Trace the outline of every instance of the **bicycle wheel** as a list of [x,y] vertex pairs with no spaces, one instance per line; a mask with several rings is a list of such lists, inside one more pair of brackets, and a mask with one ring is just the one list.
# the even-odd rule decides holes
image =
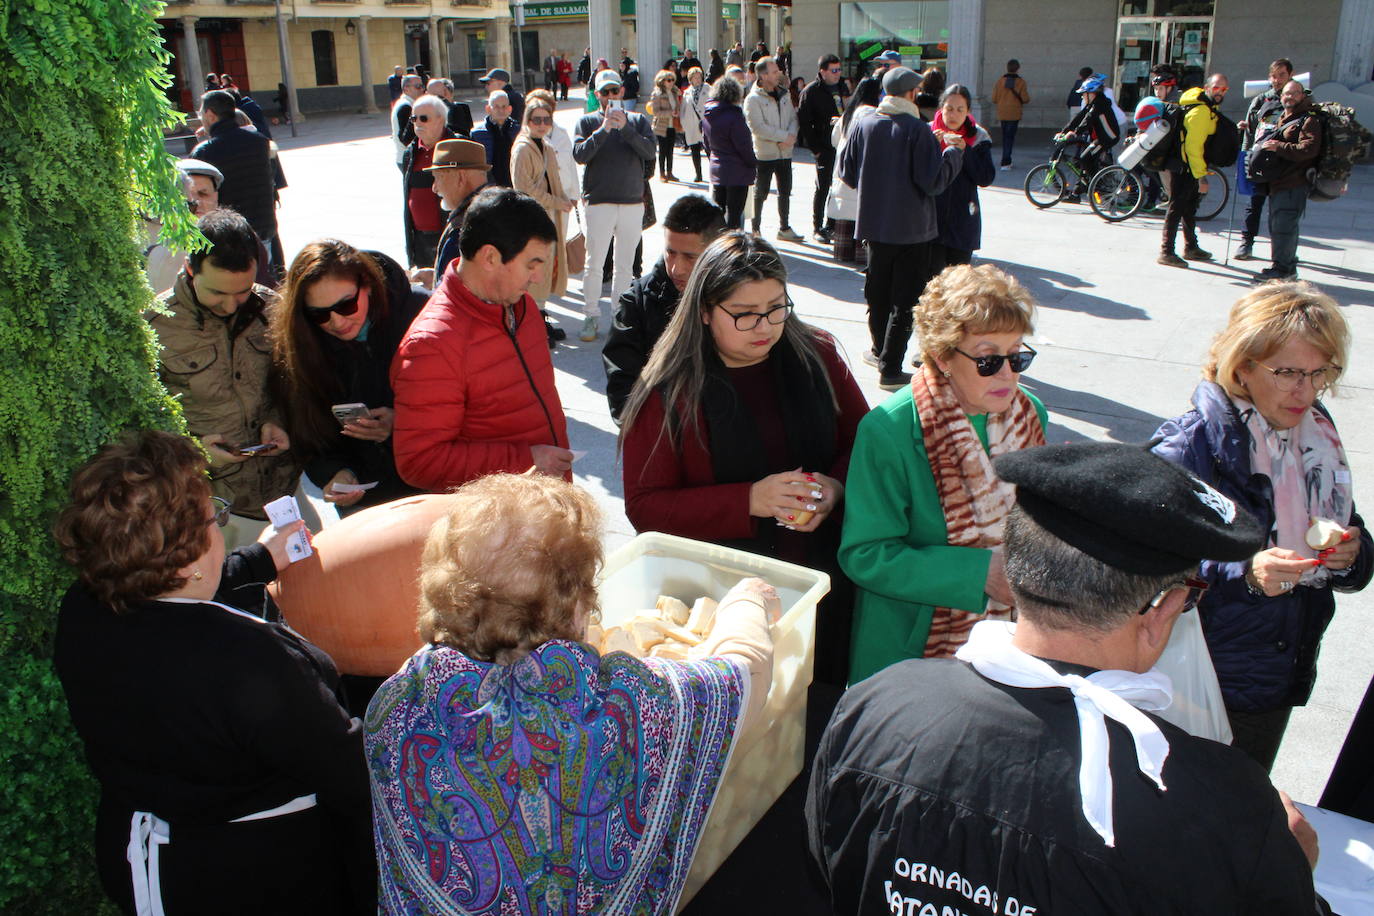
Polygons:
[[1143,183],[1139,176],[1119,165],[1112,165],[1101,170],[1093,178],[1089,185],[1088,192],[1090,206],[1097,215],[1108,222],[1120,222],[1132,216],[1140,209],[1144,199]]
[[1196,215],[1196,219],[1200,221],[1209,220],[1217,216],[1227,205],[1230,195],[1230,184],[1225,174],[1210,167],[1204,179],[1208,184],[1207,194],[1200,194]]
[[1062,199],[1066,192],[1066,186],[1057,168],[1053,168],[1050,164],[1041,164],[1031,169],[1025,178],[1024,189],[1027,199],[1036,207],[1042,209],[1052,207]]

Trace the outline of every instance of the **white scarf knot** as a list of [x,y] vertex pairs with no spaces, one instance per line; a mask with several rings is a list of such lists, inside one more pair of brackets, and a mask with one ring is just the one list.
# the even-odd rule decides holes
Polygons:
[[1160,711],[1172,703],[1172,685],[1168,676],[1156,671],[1140,674],[1117,670],[1100,671],[1087,676],[1059,673],[1044,661],[1026,653],[1012,645],[1013,623],[989,620],[974,624],[967,642],[955,655],[990,680],[1016,688],[1064,687],[1072,692],[1079,722],[1082,756],[1079,773],[1083,816],[1109,847],[1115,846],[1113,819],[1112,780],[1108,762],[1109,737],[1104,720],[1107,716],[1125,726],[1133,736],[1138,768],[1162,790],[1166,790],[1161,771],[1169,752],[1169,743],[1157,725],[1140,710]]

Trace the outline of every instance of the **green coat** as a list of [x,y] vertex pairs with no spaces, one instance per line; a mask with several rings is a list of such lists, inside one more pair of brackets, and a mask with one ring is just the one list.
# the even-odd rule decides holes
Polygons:
[[[991,550],[947,545],[948,536],[935,482],[921,435],[919,418],[910,388],[900,391],[866,415],[859,425],[846,483],[844,527],[839,555],[840,565],[856,586],[849,683],[854,684],[894,662],[922,656],[936,606],[982,612],[987,604],[983,589],[991,556]],[[983,446],[987,449],[986,414],[969,418]],[[1029,392],[1043,429],[1048,419],[1043,404]]]

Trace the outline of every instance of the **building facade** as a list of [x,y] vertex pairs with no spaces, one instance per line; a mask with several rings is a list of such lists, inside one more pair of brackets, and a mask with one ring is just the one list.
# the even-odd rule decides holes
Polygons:
[[1276,0],[1056,0],[1032,4],[1019,0],[884,0],[836,3],[831,0],[796,0],[792,9],[794,70],[807,75],[821,54],[838,53],[851,77],[871,70],[871,60],[884,50],[896,50],[911,68],[940,67],[952,82],[964,83],[975,96],[975,113],[991,110],[987,100],[1008,59],[1018,58],[1033,98],[1021,121],[1023,127],[1059,127],[1067,121],[1066,99],[1080,67],[1106,73],[1122,108],[1129,111],[1147,90],[1149,66],[1166,61],[1181,69],[1186,85],[1197,85],[1210,72],[1227,73],[1233,88],[1224,109],[1233,116],[1245,110],[1241,82],[1266,77],[1268,64],[1277,57],[1290,57],[1299,73],[1311,71],[1313,85],[1334,79],[1352,86],[1370,79],[1374,68],[1374,0],[1309,0],[1303,4]]

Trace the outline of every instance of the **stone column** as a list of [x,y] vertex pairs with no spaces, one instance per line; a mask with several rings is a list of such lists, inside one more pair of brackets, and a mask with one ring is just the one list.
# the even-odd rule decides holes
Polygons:
[[720,37],[722,30],[722,0],[697,0],[696,16],[697,44],[695,50],[705,69],[709,69],[710,60],[709,49],[716,48],[722,52],[722,59],[726,48],[720,46]]
[[1352,88],[1367,81],[1374,66],[1374,0],[1343,0],[1334,48],[1330,79]]
[[597,59],[603,57],[615,67],[619,65],[620,15],[619,0],[589,0],[589,41],[591,49],[591,58],[594,67]]
[[641,105],[653,90],[652,83],[654,76],[668,56],[671,42],[671,0],[636,0],[635,6],[636,24],[636,56],[639,66],[641,81]]
[[960,0],[950,4],[950,28],[947,82],[963,84],[974,98],[972,109],[976,120],[983,121],[983,108],[987,100],[980,93],[980,88],[983,54],[985,11],[985,0]]
[[771,5],[768,10],[769,15],[768,22],[768,34],[767,39],[770,52],[775,52],[777,48],[783,45],[782,29],[783,15],[784,8],[778,5]]
[[742,0],[740,5],[741,11],[740,38],[746,63],[750,57],[759,39],[757,32],[758,28],[758,0]]
[[514,58],[512,42],[513,19],[508,16],[502,16],[489,20],[489,38],[488,45],[489,49],[487,65],[488,69],[498,67],[505,69],[509,72],[514,72]]
[[436,16],[430,16],[428,30],[430,54],[430,66],[431,78],[443,78],[449,76],[448,70],[445,59],[442,37],[443,24],[440,18]]
[[362,91],[362,103],[361,112],[365,114],[377,112],[371,65],[368,29],[371,16],[360,16],[358,20],[358,28],[357,35],[360,69],[360,79]]
[[195,28],[198,17],[189,15],[179,17],[183,28],[183,61],[192,111],[199,110],[199,101],[205,90],[205,81],[206,75],[201,62]]

